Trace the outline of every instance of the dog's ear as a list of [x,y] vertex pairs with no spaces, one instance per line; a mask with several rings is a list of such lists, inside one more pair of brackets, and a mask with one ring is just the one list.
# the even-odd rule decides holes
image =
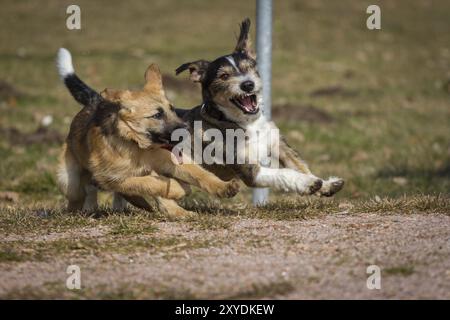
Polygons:
[[245,53],[252,58],[256,58],[256,56],[253,50],[252,51],[251,42],[249,36],[250,27],[251,23],[249,18],[245,18],[240,25],[240,32],[235,49],[235,52],[241,52]]
[[194,82],[202,82],[205,76],[207,68],[208,68],[210,62],[205,60],[199,60],[197,61],[185,63],[180,66],[175,70],[176,74],[177,75],[186,70],[189,70],[190,74],[190,80]]
[[130,111],[130,108],[129,108],[123,104],[123,101],[125,101],[130,98],[131,95],[129,90],[117,90],[105,88],[102,92],[100,92],[101,97],[106,100],[115,103],[119,105],[121,110],[124,111],[122,110]]
[[119,100],[120,100],[120,92],[119,90],[115,90],[106,88],[101,92],[100,93],[101,97],[107,100],[115,102]]
[[151,64],[147,69],[144,76],[146,82],[144,86],[144,90],[149,91],[161,91],[163,90],[162,77],[159,67],[155,64]]

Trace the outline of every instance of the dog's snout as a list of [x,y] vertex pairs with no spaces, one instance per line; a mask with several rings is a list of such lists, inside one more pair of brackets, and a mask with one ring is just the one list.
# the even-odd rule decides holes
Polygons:
[[171,130],[173,131],[179,129],[186,129],[186,130],[188,129],[188,125],[186,123],[182,122],[178,123],[177,123],[172,126]]
[[253,81],[249,80],[242,82],[240,86],[241,89],[246,92],[250,92],[254,89],[255,85],[255,83]]

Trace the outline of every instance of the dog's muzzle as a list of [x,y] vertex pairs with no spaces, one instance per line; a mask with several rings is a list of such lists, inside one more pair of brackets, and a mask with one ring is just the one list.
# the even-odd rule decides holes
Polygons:
[[250,114],[254,114],[258,112],[259,111],[259,107],[257,102],[257,98],[256,94],[252,93],[246,93],[248,94],[244,94],[231,98],[230,101],[239,108],[245,113]]

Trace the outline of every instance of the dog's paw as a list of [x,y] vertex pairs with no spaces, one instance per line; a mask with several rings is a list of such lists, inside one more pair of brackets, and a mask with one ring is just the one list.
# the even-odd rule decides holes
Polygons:
[[191,189],[189,185],[180,181],[178,181],[174,179],[170,179],[169,185],[168,186],[167,195],[165,195],[165,197],[171,199],[178,200],[187,195],[191,193]]
[[313,176],[309,176],[304,175],[297,177],[297,178],[294,183],[296,190],[295,190],[298,194],[305,195],[311,195],[315,193],[319,190],[321,189],[323,183],[322,179]]
[[233,179],[233,180],[224,183],[224,185],[222,188],[218,188],[217,195],[218,197],[223,198],[229,198],[233,197],[238,193],[240,189],[240,185],[238,180],[237,179]]
[[294,192],[301,195],[310,195],[316,193],[322,186],[323,181],[319,178],[314,176],[301,173],[294,170],[285,168],[286,169],[279,169],[269,176],[264,177],[266,181],[266,186],[270,182],[270,186],[274,187],[278,190],[286,192]]
[[323,180],[321,179],[315,179],[311,185],[309,187],[309,195],[311,195],[315,193],[322,188],[323,184]]
[[168,210],[170,211],[164,212],[163,212],[167,217],[168,218],[172,221],[182,220],[192,218],[198,216],[195,212],[187,210],[183,208],[179,207],[179,208]]
[[167,218],[171,220],[176,220],[190,218],[196,216],[196,213],[185,209],[179,205],[174,200],[160,197],[156,197],[156,204],[159,212],[161,213]]
[[318,191],[319,196],[330,197],[332,196],[343,188],[344,184],[344,180],[340,178],[336,177],[331,177],[324,181],[322,187]]

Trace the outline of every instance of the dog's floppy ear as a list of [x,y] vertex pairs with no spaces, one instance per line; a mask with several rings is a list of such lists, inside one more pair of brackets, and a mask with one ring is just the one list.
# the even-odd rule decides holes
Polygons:
[[189,70],[190,74],[190,80],[194,82],[202,82],[205,76],[206,72],[206,71],[210,62],[205,60],[197,60],[197,61],[185,63],[180,66],[175,70],[176,74],[177,75],[186,70]]
[[144,76],[146,82],[144,86],[144,90],[149,91],[159,91],[163,90],[162,77],[159,67],[155,64],[151,64],[147,69]]
[[249,34],[250,28],[251,23],[249,18],[245,18],[240,25],[240,32],[235,49],[235,52],[241,52],[245,53],[252,58],[255,58],[256,56],[254,52],[251,47],[251,42],[249,38]]

